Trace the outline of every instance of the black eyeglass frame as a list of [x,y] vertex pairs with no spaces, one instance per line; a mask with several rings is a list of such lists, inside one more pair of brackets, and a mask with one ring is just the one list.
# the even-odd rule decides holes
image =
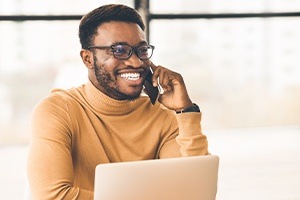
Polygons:
[[[111,48],[114,56],[117,59],[122,60],[126,60],[130,58],[134,52],[140,60],[148,60],[152,57],[155,46],[151,45],[146,45],[132,46],[125,44],[112,44],[114,45],[106,46],[90,46],[86,48],[89,50],[93,48],[100,49],[107,49]],[[130,47],[130,51],[127,53],[127,57],[125,58],[121,58],[117,56],[116,57],[115,50],[116,46],[118,46],[118,45],[122,46],[126,46]],[[147,58],[141,58],[138,52],[138,48],[140,48],[141,47],[147,47],[148,50],[149,48],[153,51],[151,51],[151,55]]]

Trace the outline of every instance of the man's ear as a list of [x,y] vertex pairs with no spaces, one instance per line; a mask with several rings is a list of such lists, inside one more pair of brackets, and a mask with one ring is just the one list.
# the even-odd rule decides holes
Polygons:
[[82,60],[86,66],[87,68],[92,69],[93,69],[94,64],[93,55],[91,51],[84,49],[83,48],[80,52],[80,53]]

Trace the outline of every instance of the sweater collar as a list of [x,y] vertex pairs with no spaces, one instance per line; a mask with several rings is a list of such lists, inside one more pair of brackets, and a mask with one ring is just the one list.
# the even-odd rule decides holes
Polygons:
[[140,98],[133,100],[117,100],[110,97],[105,94],[95,87],[91,81],[89,80],[83,89],[84,90],[83,92],[86,99],[92,108],[94,110],[99,113],[108,114],[119,114],[117,115],[127,114],[134,110],[134,109],[142,103],[140,100],[142,98]]

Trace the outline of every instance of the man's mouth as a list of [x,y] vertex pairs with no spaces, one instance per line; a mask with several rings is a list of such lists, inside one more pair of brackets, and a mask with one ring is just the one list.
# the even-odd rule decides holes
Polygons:
[[137,80],[140,78],[141,74],[139,73],[121,73],[119,76],[122,78],[130,80],[134,80],[132,81]]

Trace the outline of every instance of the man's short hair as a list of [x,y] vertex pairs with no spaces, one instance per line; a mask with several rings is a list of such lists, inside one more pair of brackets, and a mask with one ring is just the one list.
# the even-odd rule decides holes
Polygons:
[[93,45],[92,42],[97,32],[98,27],[103,23],[113,21],[130,22],[138,24],[141,28],[143,30],[145,30],[145,26],[141,17],[136,10],[132,8],[125,5],[117,4],[109,4],[97,8],[95,9],[83,16],[80,22],[79,29],[79,37],[82,49],[86,49],[90,46]]

